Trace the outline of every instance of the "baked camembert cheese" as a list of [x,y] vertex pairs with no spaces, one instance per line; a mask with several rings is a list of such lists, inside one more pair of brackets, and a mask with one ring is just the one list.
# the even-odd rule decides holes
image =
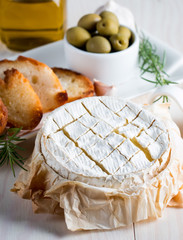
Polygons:
[[47,164],[61,176],[67,179],[79,181],[97,186],[116,187],[120,187],[127,175],[151,168],[159,168],[160,164],[166,161],[169,155],[170,150],[168,133],[164,125],[157,120],[148,112],[130,103],[127,103],[121,100],[108,98],[88,98],[73,104],[67,105],[63,108],[58,110],[57,114],[50,115],[50,116],[42,130],[42,136],[40,141],[42,154]]
[[161,216],[163,210],[178,192],[183,180],[181,173],[182,169],[182,160],[180,154],[183,148],[183,144],[179,134],[179,130],[169,118],[163,121],[148,111],[132,103],[116,97],[93,97],[76,101],[65,105],[57,109],[50,114],[38,134],[34,151],[28,166],[28,174],[22,171],[15,185],[13,190],[23,197],[32,199],[35,211],[58,213],[63,208],[67,225],[70,230],[87,229],[110,229],[131,224],[138,221]]

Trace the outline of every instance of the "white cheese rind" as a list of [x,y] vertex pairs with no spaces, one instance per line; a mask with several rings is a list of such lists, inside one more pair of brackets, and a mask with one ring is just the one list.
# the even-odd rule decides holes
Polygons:
[[98,122],[98,120],[87,113],[88,114],[85,114],[78,119],[79,122],[81,123],[86,127],[91,128],[97,124]]
[[85,134],[88,130],[88,128],[87,128],[82,124],[78,121],[75,121],[71,124],[69,124],[65,127],[64,127],[63,131],[67,132],[65,133],[68,134],[69,138],[70,138],[74,141],[75,141],[80,137]]
[[90,130],[89,131],[85,133],[85,134],[81,136],[77,139],[77,143],[79,147],[86,150],[94,145],[99,141],[101,140],[101,137],[100,137],[95,134]]
[[81,103],[76,104],[72,103],[68,104],[67,103],[64,107],[69,114],[75,119],[77,119],[81,117],[82,116],[88,112],[86,110]]
[[[54,114],[52,118],[55,123],[56,123],[59,129],[63,128],[66,125],[70,123],[74,120],[68,112],[63,108],[62,109],[61,108],[59,112],[58,108],[55,112],[57,114]],[[45,128],[48,127],[52,127],[50,126],[46,124],[45,123]],[[49,116],[48,119],[50,118]]]
[[[52,132],[45,127],[43,129],[44,140],[40,143],[45,145],[42,152],[46,159],[53,152],[53,161],[50,166],[57,172],[62,172],[62,164],[58,165],[61,159],[55,160],[55,153],[59,152],[58,148],[69,157],[70,161],[64,161],[64,174],[68,168],[67,178],[71,180],[75,179],[79,179],[84,182],[92,181],[93,185],[97,186],[116,187],[121,185],[125,178],[119,182],[115,176],[124,175],[128,175],[131,173],[140,173],[154,167],[155,169],[160,165],[155,162],[160,159],[164,152],[169,151],[169,144],[168,133],[162,123],[158,124],[159,121],[149,112],[132,103],[123,100],[110,97],[94,97],[80,100],[62,107],[60,111],[54,111],[47,120],[48,124],[50,119],[54,119],[55,124]],[[86,168],[81,163],[81,159],[84,163],[84,156],[86,156]],[[98,173],[106,177],[98,179]],[[88,168],[92,168],[90,177]],[[55,125],[59,126],[55,131]],[[49,147],[46,145],[48,140]],[[98,169],[95,173],[94,168]],[[51,140],[54,147],[51,146]],[[45,153],[49,150],[49,154]],[[60,114],[63,113],[63,118]],[[57,163],[54,165],[54,160]],[[51,164],[50,161],[46,163]],[[73,170],[72,168],[73,161]]]
[[126,125],[119,128],[118,129],[118,133],[121,135],[126,137],[127,138],[132,138],[136,136],[140,133],[141,129],[142,128],[137,127],[134,125],[130,123]]
[[106,135],[105,142],[106,142],[115,149],[116,147],[120,145],[123,141],[125,141],[126,138],[119,134],[114,133],[116,132],[111,132],[107,137]]

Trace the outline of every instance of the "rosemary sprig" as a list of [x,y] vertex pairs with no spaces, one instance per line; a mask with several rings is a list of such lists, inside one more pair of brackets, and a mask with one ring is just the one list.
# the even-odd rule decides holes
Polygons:
[[19,137],[18,134],[20,132],[21,128],[10,128],[6,130],[5,134],[4,134],[0,136],[0,167],[4,165],[5,163],[10,164],[14,177],[15,177],[14,163],[15,164],[16,164],[20,167],[26,171],[28,171],[23,167],[24,161],[25,160],[17,151],[17,149],[21,150],[25,150],[23,148],[15,144],[17,142],[21,142],[19,141],[26,140]]
[[[155,84],[155,86],[160,86],[172,84],[176,84],[176,82],[173,82],[167,79],[169,76],[164,70],[166,59],[165,51],[163,54],[163,58],[161,59],[159,55],[156,52],[156,47],[152,45],[148,38],[147,39],[144,35],[140,37],[139,54],[139,65],[141,72],[141,78],[146,81]],[[163,98],[163,102],[168,102],[168,97],[166,96],[162,96],[155,101],[157,101]],[[149,79],[144,77],[144,73],[145,74],[148,73],[153,76],[153,79]]]

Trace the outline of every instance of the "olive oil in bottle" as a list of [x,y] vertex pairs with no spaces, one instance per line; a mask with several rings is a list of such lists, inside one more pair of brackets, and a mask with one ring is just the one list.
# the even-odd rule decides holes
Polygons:
[[2,41],[6,44],[8,48],[21,51],[27,50],[44,44],[62,39],[64,35],[66,16],[66,0],[1,0],[1,37]]

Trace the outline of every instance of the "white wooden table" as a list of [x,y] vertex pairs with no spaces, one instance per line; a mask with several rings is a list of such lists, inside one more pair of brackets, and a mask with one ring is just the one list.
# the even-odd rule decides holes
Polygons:
[[[111,239],[115,240],[120,239],[131,240],[135,239],[140,240],[175,240],[183,239],[183,209],[173,209],[169,208],[165,209],[163,217],[159,220],[139,223],[128,227],[110,231],[90,231],[73,233],[67,230],[64,220],[64,217],[60,217],[49,215],[35,215],[32,213],[31,202],[21,199],[9,191],[15,180],[8,165],[0,169],[0,239],[7,240],[24,240],[22,239],[31,240],[47,239],[80,240],[94,239],[96,240]],[[183,19],[183,0],[117,0],[115,1],[127,7],[133,12],[138,26],[160,39],[164,41],[176,49],[183,54],[183,29],[182,25]],[[68,19],[67,23],[68,27],[75,25],[81,15],[95,11],[97,7],[106,2],[106,0],[68,0]],[[16,53],[8,50],[1,42],[0,47],[0,59],[10,56]],[[34,138],[23,143],[27,150],[24,154],[26,157],[30,155],[34,146]],[[183,114],[180,113],[180,123],[183,119]],[[16,171],[17,175],[19,171],[17,167]]]

